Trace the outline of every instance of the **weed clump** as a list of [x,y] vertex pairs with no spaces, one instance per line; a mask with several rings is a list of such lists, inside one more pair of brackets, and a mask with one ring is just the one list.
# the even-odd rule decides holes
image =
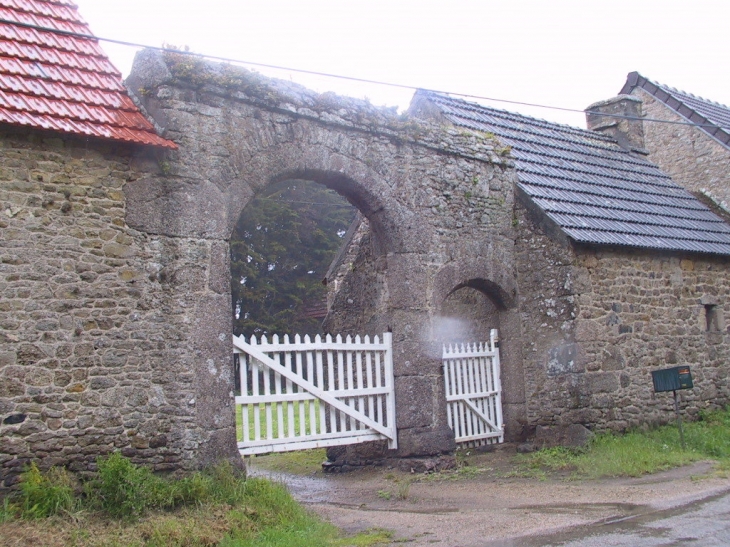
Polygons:
[[[14,498],[5,497],[0,505],[0,537],[16,533],[19,526],[31,530],[31,535],[42,538],[38,544],[57,544],[71,537],[76,547],[96,547],[100,545],[136,545],[150,547],[239,547],[263,545],[271,547],[338,547],[348,545],[368,546],[382,543],[389,536],[382,531],[365,532],[352,537],[342,538],[334,526],[320,520],[293,499],[284,485],[260,478],[247,478],[228,462],[181,478],[155,475],[149,468],[137,465],[118,453],[97,459],[97,474],[80,487],[65,469],[54,468],[42,473],[34,463],[27,466],[22,475],[19,490]],[[56,516],[52,525],[41,519]],[[26,520],[17,522],[19,516]]]
[[[34,462],[28,466],[23,474],[23,479],[20,484],[21,500],[21,515],[26,518],[44,518],[62,513],[71,511],[75,505],[74,491],[71,476],[64,468],[53,468],[43,475]],[[5,501],[5,513],[9,512],[9,504]]]

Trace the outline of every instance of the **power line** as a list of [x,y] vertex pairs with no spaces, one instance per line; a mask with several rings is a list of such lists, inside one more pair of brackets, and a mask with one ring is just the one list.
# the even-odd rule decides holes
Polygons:
[[149,49],[166,52],[173,52],[198,58],[272,69],[356,82],[409,90],[416,91],[420,90],[428,92],[467,98],[538,108],[585,114],[594,114],[618,119],[639,120],[643,122],[663,123],[677,125],[726,129],[715,124],[697,124],[692,122],[672,121],[650,118],[639,118],[617,114],[612,114],[562,107],[504,99],[444,90],[440,90],[390,82],[295,68],[219,56],[202,54],[188,51],[184,51],[109,38],[40,26],[32,24],[9,20],[0,18],[0,24],[6,24],[66,36],[107,42],[130,47]]
[[312,205],[319,205],[331,207],[355,208],[351,204],[347,203],[335,203],[313,202],[306,201],[288,200],[282,200],[273,198],[261,197],[254,198],[255,199],[277,203],[301,204]]

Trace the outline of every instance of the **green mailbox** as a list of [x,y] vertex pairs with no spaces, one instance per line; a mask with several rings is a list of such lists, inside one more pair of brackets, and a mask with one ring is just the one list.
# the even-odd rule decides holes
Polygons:
[[693,388],[693,384],[690,367],[686,366],[679,366],[661,370],[652,371],[652,376],[654,392],[676,391],[683,389],[689,389]]

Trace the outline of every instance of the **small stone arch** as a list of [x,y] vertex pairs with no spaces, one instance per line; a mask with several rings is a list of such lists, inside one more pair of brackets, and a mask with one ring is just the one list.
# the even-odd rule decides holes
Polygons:
[[[517,307],[516,291],[506,289],[494,280],[478,276],[475,266],[467,264],[460,268],[454,265],[444,268],[437,277],[435,303],[436,312],[433,318],[434,337],[441,343],[487,341],[492,328],[498,329],[502,369],[503,403],[505,426],[505,439],[510,440],[520,440],[524,438],[525,413],[523,359],[521,343],[522,337],[521,324]],[[453,281],[459,272],[467,272],[462,281]]]

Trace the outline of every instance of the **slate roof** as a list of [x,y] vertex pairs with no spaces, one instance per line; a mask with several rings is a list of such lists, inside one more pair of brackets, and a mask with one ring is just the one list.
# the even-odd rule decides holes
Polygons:
[[69,0],[0,0],[0,123],[29,127],[167,148],[178,148],[174,143],[157,135],[152,124],[144,116],[129,97],[122,81],[121,74],[111,63],[96,39],[66,35],[28,27],[33,26],[86,35],[92,35],[89,27],[78,14],[77,7]]
[[701,125],[700,129],[717,140],[726,147],[730,148],[730,108],[726,106],[665,85],[654,82],[636,72],[632,72],[627,75],[627,80],[620,92],[622,94],[630,94],[637,86],[650,94],[688,121]]
[[628,246],[673,251],[686,251],[730,255],[730,226],[648,160],[622,148],[611,138],[597,133],[484,106],[436,93],[420,91],[416,95],[438,106],[443,116],[454,125],[492,133],[511,148],[520,187],[530,199],[572,239],[583,243]]

